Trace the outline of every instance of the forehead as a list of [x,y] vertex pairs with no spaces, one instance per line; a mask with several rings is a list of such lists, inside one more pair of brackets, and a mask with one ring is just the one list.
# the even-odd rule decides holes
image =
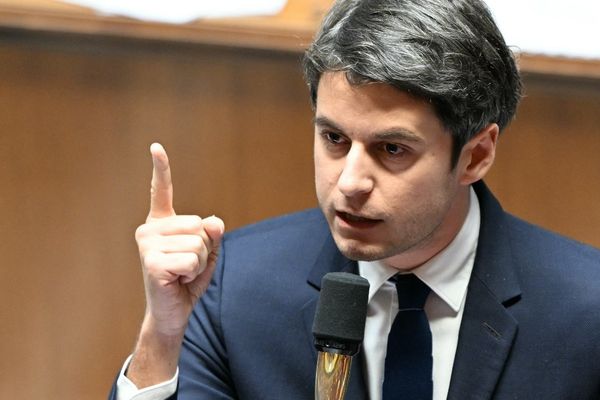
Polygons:
[[420,98],[413,96],[390,85],[381,83],[350,84],[344,72],[325,72],[320,79],[317,93],[316,116],[317,121],[325,119],[333,122],[348,134],[363,135],[392,128],[407,130],[425,138],[431,134],[447,133],[436,113],[432,104]]

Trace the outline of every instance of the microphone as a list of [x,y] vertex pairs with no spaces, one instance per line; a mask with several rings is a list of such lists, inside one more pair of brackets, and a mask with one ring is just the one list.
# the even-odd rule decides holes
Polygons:
[[322,280],[321,291],[313,324],[314,345],[318,351],[318,356],[315,381],[315,400],[343,400],[349,379],[352,357],[358,353],[364,336],[369,288],[368,280],[354,274],[339,272],[325,274]]

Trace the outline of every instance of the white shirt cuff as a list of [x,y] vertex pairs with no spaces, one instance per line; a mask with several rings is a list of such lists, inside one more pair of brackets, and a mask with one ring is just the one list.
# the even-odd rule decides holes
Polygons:
[[178,372],[178,367],[174,375],[170,380],[151,386],[142,389],[138,389],[133,382],[126,377],[125,374],[133,355],[130,355],[125,362],[120,372],[117,382],[117,400],[165,400],[176,392],[177,388]]

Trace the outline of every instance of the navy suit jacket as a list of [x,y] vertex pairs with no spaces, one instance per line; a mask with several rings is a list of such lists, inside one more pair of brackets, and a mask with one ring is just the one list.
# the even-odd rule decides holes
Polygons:
[[[571,399],[575,400],[600,399],[600,251],[535,227],[504,212],[482,182],[475,185],[481,208],[481,225],[475,263],[470,281],[448,396],[451,400],[516,399]],[[236,399],[255,400],[272,399],[301,400],[313,399],[316,352],[312,343],[311,328],[322,275],[334,271],[356,271],[356,263],[345,258],[336,247],[324,218],[319,210],[311,210],[255,224],[226,235],[213,281],[191,316],[182,349],[178,393],[172,398],[187,399]],[[368,399],[362,361],[359,355],[354,361],[346,399]]]

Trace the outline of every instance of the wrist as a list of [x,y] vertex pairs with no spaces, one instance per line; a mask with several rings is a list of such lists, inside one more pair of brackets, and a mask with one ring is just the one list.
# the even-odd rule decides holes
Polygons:
[[172,379],[176,372],[184,331],[173,333],[165,333],[158,329],[156,322],[147,314],[142,325],[136,346],[128,369],[126,375],[139,389],[150,386]]

